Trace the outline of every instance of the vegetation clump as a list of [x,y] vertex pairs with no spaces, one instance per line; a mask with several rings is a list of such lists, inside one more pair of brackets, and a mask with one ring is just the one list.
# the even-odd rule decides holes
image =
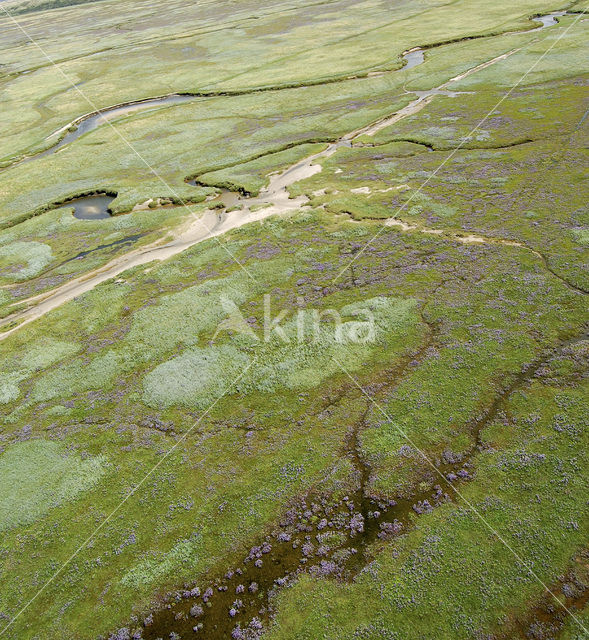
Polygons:
[[[531,17],[555,9],[547,0],[366,3],[167,2],[6,0],[6,6],[61,68],[65,76],[0,13],[5,135],[0,138],[0,504],[0,633],[12,640],[182,638],[430,638],[453,639],[524,637],[576,639],[587,620],[587,361],[587,269],[585,61],[587,20],[572,12],[534,33]],[[129,101],[137,108],[82,134],[56,149],[67,125],[85,114]],[[109,218],[81,220],[74,216],[71,200],[82,195],[111,194]],[[402,54],[418,46],[427,51],[421,64],[401,66]],[[75,293],[47,308],[69,285]],[[183,249],[164,260],[162,247]],[[576,618],[546,593],[546,585]],[[94,275],[117,274],[97,285]]]

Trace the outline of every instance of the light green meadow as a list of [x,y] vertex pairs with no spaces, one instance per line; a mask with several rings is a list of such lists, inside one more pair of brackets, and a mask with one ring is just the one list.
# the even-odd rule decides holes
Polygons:
[[[580,640],[588,620],[587,406],[589,217],[587,210],[587,2],[507,1],[258,0],[146,3],[135,0],[6,0],[0,4],[0,319],[16,330],[0,339],[0,635],[11,640],[118,640],[198,638],[232,638],[377,640],[545,638]],[[225,190],[242,194],[237,227],[168,257],[130,268],[20,327],[17,315],[57,289],[173,237],[219,201],[209,202]],[[249,196],[263,196],[278,174],[316,154],[320,171],[293,183],[283,195],[302,199],[284,213],[242,225]],[[98,109],[173,93],[192,94],[189,100],[142,109],[104,124],[43,156],[71,122]],[[452,83],[409,116],[344,142],[329,155],[327,146],[408,106],[418,95],[503,54],[501,60]],[[70,199],[109,193],[112,216],[94,220],[76,219]],[[274,547],[259,566],[243,563],[250,550],[267,542]],[[418,45],[426,52],[423,64],[406,69],[401,54]],[[531,17],[567,8],[556,24],[540,31]],[[378,524],[387,511],[403,520],[403,528],[390,535]],[[306,542],[314,549],[286,572],[279,572]],[[349,533],[352,514],[363,517],[364,532]],[[182,593],[214,586],[208,606],[200,595]],[[244,568],[243,590],[231,581],[237,568]],[[576,615],[567,617],[546,586]],[[258,199],[250,211],[263,215],[266,204]],[[278,531],[294,536],[281,548]],[[258,574],[259,591],[245,588]]]

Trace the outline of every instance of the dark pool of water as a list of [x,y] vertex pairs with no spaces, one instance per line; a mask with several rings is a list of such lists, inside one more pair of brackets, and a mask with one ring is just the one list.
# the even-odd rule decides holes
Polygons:
[[75,199],[63,204],[63,206],[70,206],[74,208],[74,217],[84,220],[93,220],[110,218],[111,214],[109,208],[114,198],[104,194],[88,196]]

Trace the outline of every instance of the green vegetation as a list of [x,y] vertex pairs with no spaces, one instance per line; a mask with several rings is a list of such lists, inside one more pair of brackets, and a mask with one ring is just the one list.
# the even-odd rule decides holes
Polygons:
[[[416,519],[411,533],[396,540],[394,555],[381,547],[374,550],[374,561],[352,586],[305,577],[281,596],[279,615],[270,638],[353,638],[412,637],[417,627],[425,637],[472,638],[474,634],[491,631],[517,638],[518,621],[526,622],[527,604],[543,591],[537,580],[552,585],[568,568],[571,550],[586,545],[587,510],[580,508],[585,485],[580,468],[586,468],[587,422],[586,402],[587,385],[576,382],[587,364],[588,344],[586,340],[570,347],[535,372],[535,378],[501,403],[499,416],[485,425],[482,436],[484,447],[475,459],[476,481],[459,489],[463,498]],[[573,637],[584,637],[572,621],[567,622]],[[511,553],[493,532],[499,532]],[[526,562],[524,567],[512,554]]]
[[[3,135],[0,152],[0,317],[36,304],[30,299],[176,234],[212,206],[219,226],[228,220],[218,190],[240,191],[236,221],[288,198],[286,193],[249,201],[245,194],[262,195],[274,176],[316,153],[321,170],[288,186],[292,209],[191,245],[171,258],[134,266],[3,337],[0,344],[0,629],[10,639],[176,638],[203,621],[203,638],[258,638],[258,617],[266,639],[581,638],[579,626],[545,596],[544,582],[587,624],[587,371],[588,229],[585,165],[587,160],[586,67],[587,19],[570,13],[556,25],[530,34],[531,16],[558,8],[543,0],[397,3],[299,0],[141,3],[135,0],[103,0],[63,6],[29,0],[5,4],[94,105],[1,15]],[[201,92],[189,101],[135,112],[92,130],[51,154],[18,162],[56,141],[46,137],[93,108],[174,92]],[[371,135],[346,136],[411,104],[419,90],[432,89],[477,65],[513,50],[513,54],[446,87],[454,95],[436,95],[421,108]],[[70,198],[97,193],[110,193],[112,217],[88,221],[74,218]],[[424,64],[401,69],[403,50],[427,46]]]
[[0,473],[4,481],[0,492],[0,528],[3,530],[30,524],[64,502],[76,498],[78,494],[92,488],[104,474],[104,456],[83,460],[66,455],[65,447],[55,442],[40,440],[33,440],[12,445],[0,459]]
[[[20,398],[5,404],[5,434],[18,435],[34,414],[36,434],[52,434],[60,423],[70,446],[84,455],[102,455],[119,469],[91,492],[36,521],[34,540],[60,541],[54,557],[64,560],[129,488],[195,420],[204,396],[231,386],[236,370],[211,378],[211,387],[202,387],[204,371],[195,354],[208,353],[227,368],[241,343],[243,358],[259,357],[260,367],[274,368],[267,346],[245,337],[235,343],[222,333],[207,347],[225,310],[215,302],[224,293],[255,319],[254,328],[263,326],[263,292],[266,286],[276,292],[274,313],[287,308],[295,279],[310,308],[341,309],[346,299],[360,305],[393,289],[409,312],[417,299],[422,318],[386,313],[396,328],[371,360],[359,355],[344,364],[351,368],[364,363],[358,374],[363,384],[429,344],[427,325],[440,323],[433,352],[395,392],[399,408],[389,399],[388,409],[432,455],[448,446],[457,451],[468,448],[468,418],[493,402],[498,378],[505,380],[556,339],[578,332],[584,313],[584,299],[542,268],[540,261],[516,249],[453,246],[441,239],[399,234],[379,240],[355,268],[356,287],[330,287],[331,280],[348,258],[345,248],[368,237],[361,227],[331,223],[328,214],[316,213],[254,225],[235,232],[229,248],[264,286],[255,283],[212,241],[148,272],[129,274],[124,283],[104,285],[47,316],[55,345],[49,353],[64,354],[38,366],[38,373],[22,372],[36,363],[23,358],[48,339],[45,320],[24,328],[12,338],[1,369],[19,379]],[[239,552],[229,540],[253,540],[269,527],[288,498],[318,483],[339,464],[341,443],[360,398],[349,389],[340,407],[326,421],[317,419],[326,401],[346,381],[333,372],[328,342],[322,371],[312,377],[295,368],[298,356],[286,368],[293,381],[261,394],[252,385],[273,380],[256,368],[213,408],[142,492],[127,501],[124,516],[104,527],[91,549],[84,550],[85,561],[67,569],[68,593],[49,588],[41,600],[48,613],[22,622],[31,630],[64,625],[65,617],[56,613],[67,597],[78,634],[98,630],[94,608],[87,606],[88,591],[80,588],[91,580],[95,594],[111,583],[100,609],[120,612],[121,618],[105,620],[104,630],[124,623],[130,609],[152,593],[227,563],[227,554]],[[378,442],[367,430],[362,443],[375,469],[374,490],[391,496],[410,492],[414,482],[423,481],[422,461],[393,454],[404,441],[383,441],[385,425],[380,427],[381,455],[373,453]],[[22,585],[21,575],[39,571],[48,578],[51,565],[12,544],[18,528],[6,534],[3,549],[15,570],[5,577],[3,594],[16,605]],[[154,376],[180,357],[191,361],[183,370],[188,386],[180,387],[170,373],[154,384]],[[532,280],[539,296],[528,310],[519,307],[525,280]],[[113,551],[132,534],[135,542],[119,554]],[[227,275],[206,276],[212,265]],[[471,327],[464,349],[459,348],[466,327]],[[414,391],[415,409],[403,388]],[[317,277],[317,260],[328,267]],[[71,355],[70,342],[77,344],[78,358]],[[247,407],[234,400],[247,394]],[[190,286],[196,273],[204,283]],[[509,310],[518,315],[521,324],[514,323]],[[129,308],[143,309],[130,317]],[[452,430],[446,429],[451,410]],[[473,250],[478,268],[472,269]],[[287,247],[294,257],[284,258]]]
[[200,183],[220,188],[243,192],[253,195],[258,195],[261,189],[268,186],[270,172],[282,171],[300,160],[324,150],[327,145],[317,144],[308,144],[302,143],[284,150],[263,155],[259,158],[246,162],[240,162],[235,166],[231,166],[215,171],[199,174],[198,179]]

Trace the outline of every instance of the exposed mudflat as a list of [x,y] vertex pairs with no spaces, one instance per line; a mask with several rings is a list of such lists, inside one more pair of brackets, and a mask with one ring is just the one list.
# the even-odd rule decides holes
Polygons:
[[[87,291],[131,268],[146,264],[154,260],[165,260],[200,242],[223,234],[249,223],[259,221],[274,215],[282,215],[300,208],[309,202],[307,197],[289,198],[288,187],[322,170],[317,161],[330,156],[343,146],[350,146],[353,140],[362,135],[370,136],[398,121],[423,109],[440,91],[444,91],[451,83],[492,65],[512,54],[508,52],[473,68],[447,81],[438,87],[422,94],[408,105],[394,114],[365,127],[350,132],[324,150],[300,161],[283,171],[270,177],[269,185],[254,198],[226,190],[210,201],[211,208],[200,216],[193,214],[184,227],[175,231],[170,241],[163,240],[121,256],[97,270],[74,279],[56,289],[20,302],[32,306],[4,318],[0,323],[0,327],[10,327],[0,335],[0,341],[25,325]],[[107,196],[97,195],[77,200],[80,211],[77,216],[108,217],[108,205],[112,199]]]

